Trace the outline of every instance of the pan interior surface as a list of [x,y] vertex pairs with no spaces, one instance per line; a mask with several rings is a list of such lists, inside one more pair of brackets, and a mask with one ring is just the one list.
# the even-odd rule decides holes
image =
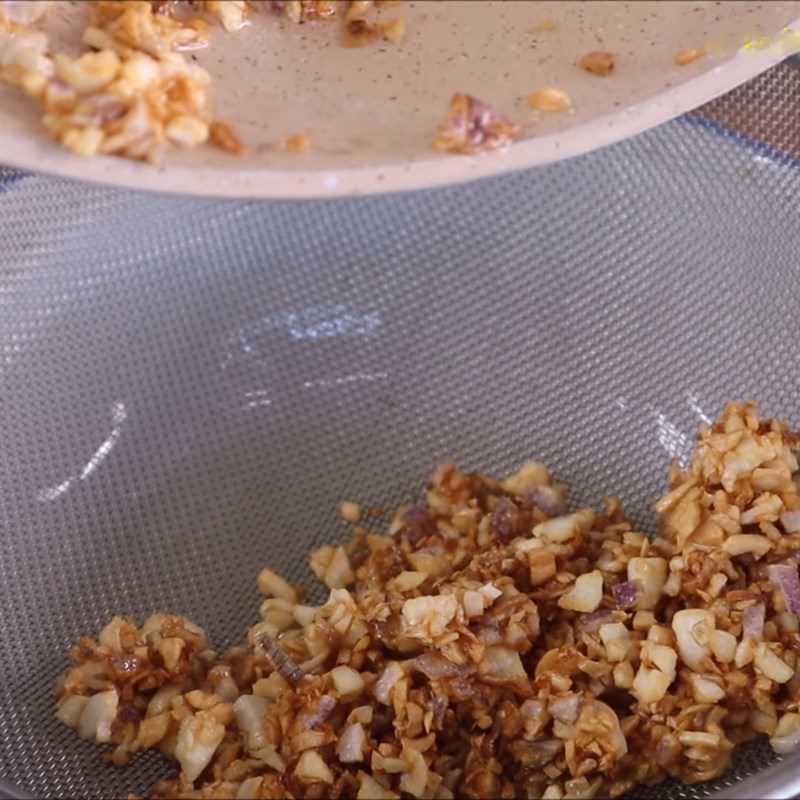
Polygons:
[[[41,110],[18,90],[4,86],[0,122],[5,162],[20,167],[135,188],[219,196],[306,197],[383,192],[446,184],[563,159],[624,138],[691,109],[749,79],[797,48],[797,3],[791,2],[756,3],[660,0],[633,2],[566,2],[423,0],[381,10],[380,19],[403,19],[408,31],[401,43],[377,42],[362,48],[342,47],[339,21],[315,21],[298,26],[269,12],[252,13],[249,26],[231,35],[214,26],[209,47],[189,54],[211,74],[215,118],[230,123],[248,149],[237,157],[210,146],[170,150],[159,167],[110,156],[96,157],[91,166],[50,141],[40,121]],[[434,152],[432,142],[455,92],[467,92],[500,109],[520,126],[522,138],[507,150],[482,157],[462,157]],[[58,0],[46,17],[46,27],[56,48],[75,49],[89,12],[87,6]],[[534,111],[527,105],[530,94],[546,87],[554,87],[569,96],[571,109],[560,112]],[[614,72],[604,77],[579,68],[578,61],[593,50],[614,54]],[[281,146],[285,139],[305,135],[311,148],[299,154]],[[676,59],[691,50],[707,52],[705,57],[680,65]]]

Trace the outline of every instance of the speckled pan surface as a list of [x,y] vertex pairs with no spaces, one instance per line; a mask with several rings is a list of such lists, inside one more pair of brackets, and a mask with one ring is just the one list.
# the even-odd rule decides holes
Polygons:
[[[169,153],[160,169],[107,156],[88,164],[50,143],[38,124],[34,107],[15,90],[3,86],[0,113],[0,156],[8,164],[132,187],[210,195],[280,197],[326,196],[389,191],[438,185],[559,160],[629,136],[688,110],[758,74],[797,48],[797,2],[529,2],[525,0],[419,0],[382,11],[383,17],[403,16],[409,31],[401,45],[384,43],[351,50],[340,46],[338,23],[320,21],[297,26],[266,13],[253,14],[251,25],[232,36],[217,30],[210,47],[197,56],[213,75],[216,116],[232,123],[248,146],[248,154],[236,157],[211,148]],[[504,152],[474,157],[435,154],[430,144],[453,92],[466,91],[502,108],[522,126],[522,140]],[[574,108],[568,113],[533,112],[524,101],[533,89],[555,85],[570,95]],[[55,40],[66,38],[87,9],[61,2],[46,22]],[[615,74],[603,78],[584,71],[575,64],[583,54],[598,49],[615,53]],[[281,151],[279,141],[296,133],[310,136],[313,149],[301,154]],[[705,44],[712,50],[705,59],[678,67],[677,54]],[[553,30],[539,30],[545,20],[555,22]]]

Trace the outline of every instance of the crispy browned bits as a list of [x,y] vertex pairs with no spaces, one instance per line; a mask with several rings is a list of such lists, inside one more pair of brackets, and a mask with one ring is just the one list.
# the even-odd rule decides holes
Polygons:
[[218,120],[211,123],[209,131],[209,140],[218,147],[235,155],[239,155],[245,152],[246,148],[235,132],[228,123]]
[[703,59],[708,53],[708,46],[704,44],[698,48],[691,48],[680,52],[676,58],[676,63],[681,66]]
[[1,79],[16,85],[42,104],[44,124],[52,137],[71,150],[86,157],[104,153],[139,159],[156,160],[167,143],[193,147],[208,140],[210,123],[210,78],[207,72],[184,58],[178,49],[202,46],[206,41],[205,24],[197,18],[179,21],[168,14],[154,12],[152,4],[141,0],[126,2],[95,2],[89,26],[83,31],[83,41],[90,49],[76,58],[60,52],[51,53],[45,33],[15,26],[0,18],[0,39],[4,52]]
[[569,95],[562,90],[552,87],[546,87],[533,92],[528,98],[528,104],[533,110],[554,111],[565,111],[569,109],[571,105],[571,101]]
[[[34,15],[26,14],[25,24],[8,16],[5,5],[0,5],[0,46],[3,52],[0,79],[18,87],[41,104],[43,123],[52,137],[73,152],[86,157],[109,154],[156,162],[167,145],[193,147],[209,142],[233,154],[241,154],[245,148],[229,124],[212,119],[210,74],[182,54],[210,44],[208,16],[215,18],[229,34],[246,26],[250,12],[263,4],[258,0],[92,0],[92,13],[81,39],[87,50],[78,56],[52,51],[46,34],[30,25]],[[273,2],[268,7],[298,23],[318,19],[341,18],[346,32],[353,25],[359,41],[381,37],[399,44],[405,34],[404,20],[366,22],[366,14],[376,5],[370,0],[290,0]],[[296,151],[308,149],[297,136],[297,144]]]
[[440,126],[438,135],[434,142],[434,149],[462,154],[472,154],[497,149],[507,145],[519,137],[520,129],[500,110],[468,94],[458,93],[452,97],[449,107],[447,120]]
[[398,509],[385,536],[355,526],[352,543],[315,550],[311,567],[331,591],[323,605],[304,605],[301,591],[267,568],[258,577],[262,619],[248,633],[248,645],[219,656],[208,649],[202,631],[181,618],[153,615],[142,628],[116,617],[95,640],[83,637],[73,652],[75,665],[59,683],[58,717],[85,738],[112,746],[105,756],[120,765],[141,749],[156,748],[180,764],[180,776],[155,784],[153,798],[481,797],[616,797],[636,784],[674,777],[689,783],[717,777],[729,766],[735,745],[765,733],[778,753],[791,754],[800,747],[800,582],[800,502],[797,436],[782,422],[761,419],[754,405],[729,404],[718,423],[702,429],[695,457],[684,472],[673,466],[669,490],[658,502],[659,534],[652,542],[632,528],[617,500],[607,499],[599,513],[588,508],[565,514],[562,492],[543,465],[531,462],[503,481],[460,471],[450,462],[436,468],[424,505]]
[[372,24],[368,23],[365,19],[358,18],[345,22],[343,29],[342,40],[342,46],[349,48],[356,48],[365,46],[370,44],[377,39],[379,34],[377,28]]
[[614,54],[609,52],[599,51],[592,51],[581,58],[578,65],[583,69],[592,73],[603,76],[611,74],[613,72],[615,64]]
[[308,152],[311,148],[311,140],[307,135],[301,134],[288,137],[281,142],[281,149],[291,152],[300,153]]
[[387,21],[368,21],[365,17],[358,16],[345,21],[343,28],[342,45],[348,48],[357,48],[370,44],[380,37],[395,44],[399,44],[406,36],[406,25],[403,19],[395,19]]

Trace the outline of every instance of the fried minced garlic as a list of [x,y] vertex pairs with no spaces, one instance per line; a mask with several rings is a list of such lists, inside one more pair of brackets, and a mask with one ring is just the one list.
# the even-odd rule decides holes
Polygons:
[[571,101],[569,95],[562,90],[552,87],[547,87],[534,91],[528,98],[528,104],[533,110],[554,111],[565,111],[569,109],[571,105]]
[[76,57],[50,50],[46,35],[0,20],[0,43],[4,52],[0,76],[40,101],[43,111],[42,121],[53,138],[79,155],[114,154],[140,159],[155,160],[167,142],[191,147],[207,141],[212,120],[210,105],[210,74],[186,59],[176,48],[199,47],[205,43],[205,24],[195,18],[184,24],[156,12],[146,0],[126,0],[122,2],[96,2],[82,41],[92,49]]
[[679,53],[676,58],[676,62],[680,67],[702,59],[708,54],[709,50],[708,45],[704,44],[697,48],[690,48]]
[[[47,36],[31,24],[42,14],[20,17],[18,7],[0,1],[0,79],[21,89],[42,104],[42,121],[53,138],[72,151],[86,157],[104,153],[156,161],[167,143],[190,147],[208,142],[236,154],[244,152],[244,145],[229,124],[214,119],[211,107],[211,77],[206,70],[186,59],[182,52],[205,47],[211,42],[207,24],[198,12],[215,17],[229,34],[246,26],[249,13],[265,4],[260,0],[91,0],[92,12],[81,42],[89,49],[77,57],[51,50]],[[295,21],[340,17],[346,25],[366,25],[365,15],[376,3],[357,0],[338,2],[331,0],[273,0],[268,6]],[[398,43],[405,30],[403,21],[395,20],[368,26],[378,34]]]
[[140,750],[155,748],[178,762],[180,775],[155,785],[153,798],[291,798],[616,797],[636,784],[674,777],[690,783],[717,777],[728,767],[736,745],[765,733],[778,753],[793,753],[800,744],[800,587],[797,574],[800,545],[799,435],[777,420],[761,420],[754,405],[729,404],[719,422],[702,430],[695,456],[687,470],[672,469],[669,491],[658,501],[659,533],[653,541],[633,529],[617,501],[608,498],[600,512],[587,508],[566,514],[563,491],[543,465],[531,462],[503,481],[461,472],[450,462],[436,469],[424,505],[398,509],[385,535],[357,527],[350,542],[314,551],[310,567],[331,592],[323,605],[303,605],[304,593],[267,568],[259,577],[262,620],[249,630],[247,644],[219,656],[208,648],[203,631],[185,620],[158,613],[139,626],[115,617],[94,640],[83,637],[73,652],[74,666],[59,682],[58,717],[83,737],[109,746],[105,758],[122,765]]
[[284,139],[281,143],[281,149],[291,152],[301,153],[308,152],[311,148],[311,139],[306,134],[297,134]]
[[601,51],[593,51],[583,56],[579,62],[579,66],[585,70],[600,75],[608,75],[613,72],[615,64],[614,54],[609,52]]

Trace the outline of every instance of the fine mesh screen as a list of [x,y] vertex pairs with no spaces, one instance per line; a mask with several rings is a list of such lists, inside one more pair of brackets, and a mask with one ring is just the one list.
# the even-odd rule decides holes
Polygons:
[[[78,635],[95,632],[115,612],[141,619],[156,608],[186,615],[205,626],[217,647],[241,641],[259,606],[254,582],[260,566],[270,565],[294,581],[311,581],[305,558],[312,546],[346,535],[336,511],[342,497],[393,507],[425,483],[431,463],[452,456],[470,468],[503,473],[530,456],[545,460],[572,489],[572,503],[597,503],[606,492],[619,493],[637,524],[652,531],[651,503],[663,488],[670,458],[686,459],[698,425],[718,413],[726,399],[757,397],[765,411],[800,423],[799,161],[704,121],[702,115],[679,120],[594,154],[535,171],[412,195],[331,202],[257,203],[148,196],[7,171],[0,183],[0,344],[2,348],[0,503],[0,775],[35,796],[100,797],[144,790],[172,768],[156,757],[142,757],[123,772],[101,764],[97,750],[54,721],[52,688]],[[639,790],[635,796],[697,798],[775,761],[767,746],[758,743],[738,757],[736,769],[714,786]],[[786,66],[764,78],[786,126],[800,99],[797,70]]]

